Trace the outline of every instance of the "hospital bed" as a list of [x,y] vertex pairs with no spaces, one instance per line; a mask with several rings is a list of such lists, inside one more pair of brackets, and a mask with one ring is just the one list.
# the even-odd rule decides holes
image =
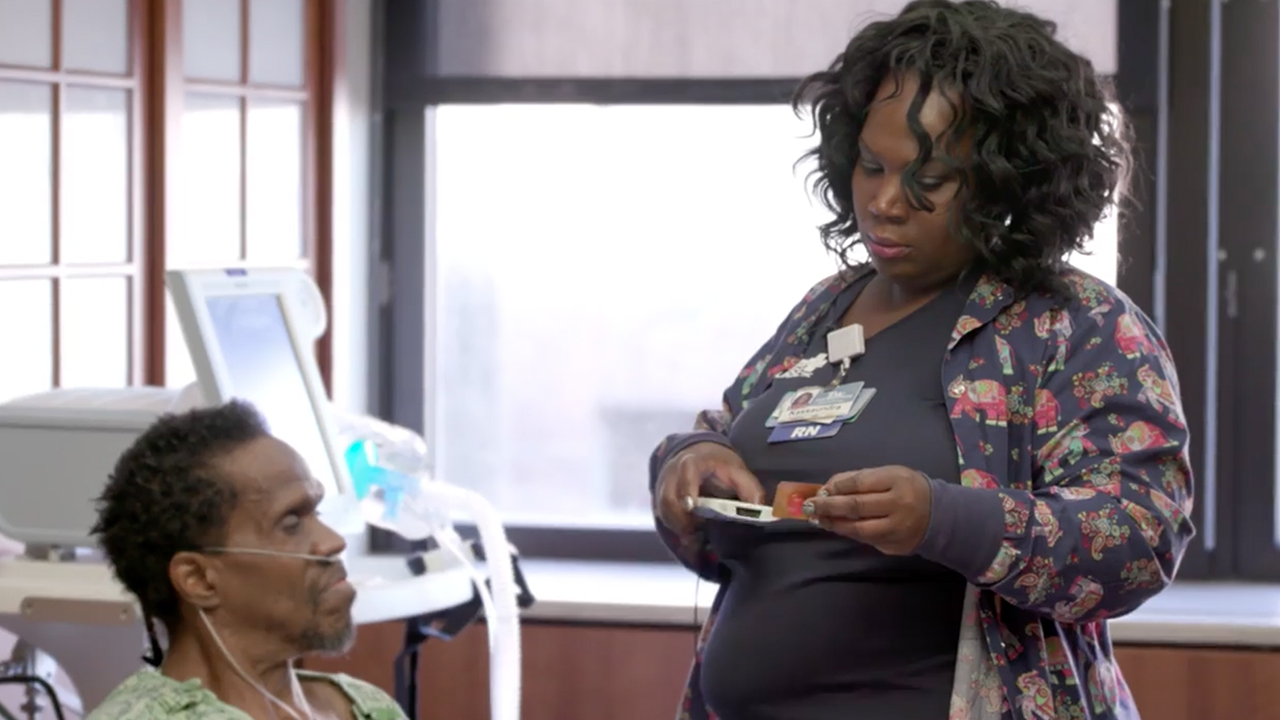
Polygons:
[[[63,389],[0,403],[0,533],[26,545],[21,555],[0,559],[0,625],[19,637],[19,657],[0,664],[0,675],[20,673],[51,680],[53,658],[73,681],[75,693],[64,692],[63,704],[80,711],[92,710],[118,684],[140,667],[146,639],[136,602],[115,580],[88,533],[95,519],[94,503],[120,453],[161,414],[243,398],[257,405],[274,433],[298,450],[327,489],[321,512],[349,542],[345,565],[358,593],[353,613],[357,625],[400,619],[413,623],[476,605],[490,582],[469,545],[453,541],[407,557],[374,554],[369,551],[367,517],[354,493],[344,447],[366,419],[338,414],[327,402],[311,348],[327,324],[322,298],[308,275],[299,270],[240,270],[170,272],[166,279],[199,380],[185,388]],[[496,717],[518,717],[518,636],[506,638],[503,652],[516,657],[505,659],[506,675],[494,683]],[[490,560],[507,555],[509,547],[483,548]],[[453,536],[452,527],[434,526],[440,539]],[[411,685],[396,690],[410,700],[415,696]],[[491,602],[507,606],[514,600],[493,596]],[[532,600],[521,579],[523,605]]]

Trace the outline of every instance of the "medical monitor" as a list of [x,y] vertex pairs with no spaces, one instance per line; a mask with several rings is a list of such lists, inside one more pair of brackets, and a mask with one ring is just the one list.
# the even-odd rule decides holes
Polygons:
[[168,271],[166,280],[205,402],[216,405],[238,398],[253,403],[265,418],[273,435],[288,443],[303,456],[314,476],[323,484],[329,499],[349,492],[350,484],[341,449],[337,447],[327,398],[311,347],[318,332],[313,326],[318,294],[309,276],[299,269],[235,269],[210,271]]

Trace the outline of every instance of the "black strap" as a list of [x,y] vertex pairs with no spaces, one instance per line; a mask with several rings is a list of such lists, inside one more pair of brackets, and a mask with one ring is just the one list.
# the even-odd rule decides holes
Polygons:
[[482,607],[478,595],[473,591],[472,598],[462,605],[406,620],[405,643],[395,662],[395,698],[408,720],[417,720],[418,695],[417,685],[420,645],[431,637],[447,641],[452,639],[478,616]]
[[[419,658],[421,645],[430,638],[450,641],[481,614],[482,606],[479,595],[473,588],[472,597],[466,602],[452,608],[408,619],[405,624],[405,637],[403,647],[395,661],[395,698],[408,720],[417,720]],[[518,558],[513,556],[512,560],[515,579],[519,589],[517,604],[522,609],[530,607],[535,601],[519,565]],[[426,571],[425,566],[414,570],[414,574],[422,574]]]

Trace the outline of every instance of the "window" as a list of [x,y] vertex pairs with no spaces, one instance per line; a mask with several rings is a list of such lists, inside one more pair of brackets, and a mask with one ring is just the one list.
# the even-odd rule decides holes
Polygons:
[[[786,106],[558,105],[446,105],[435,110],[434,198],[436,359],[434,420],[437,475],[485,494],[513,525],[650,527],[646,459],[662,435],[689,428],[699,409],[719,406],[721,393],[806,289],[838,268],[821,244],[815,227],[828,216],[807,191],[799,158],[811,145],[808,126]],[[1116,277],[1116,224],[1110,216],[1099,226],[1091,253],[1073,261],[1109,282]],[[607,298],[607,302],[583,304],[583,297]]]
[[[329,207],[322,207],[321,193],[329,193],[332,115],[317,108],[331,102],[341,65],[319,63],[323,38],[337,35],[344,14],[327,4],[295,0],[0,0],[0,303],[0,327],[23,351],[0,366],[0,401],[58,386],[116,387],[139,383],[181,385],[193,378],[177,322],[165,323],[164,267],[295,264],[312,268],[323,291],[328,293]],[[319,345],[321,373],[328,375],[328,339]]]
[[[182,114],[175,166],[177,179],[173,226],[176,231],[167,244],[166,265],[171,268],[302,265],[309,266],[315,254],[307,236],[315,224],[307,219],[312,207],[303,179],[307,176],[308,108],[314,104],[315,90],[307,72],[307,59],[319,51],[308,40],[308,12],[316,12],[319,6],[298,0],[184,0],[182,4],[183,56]],[[173,306],[166,296],[165,383],[172,388],[194,381],[195,375]]]
[[57,386],[123,387],[142,378],[139,308],[143,270],[137,208],[141,151],[137,131],[141,69],[135,61],[134,12],[129,0],[59,0],[11,0],[0,0],[0,191],[0,326],[14,351],[6,353],[0,374],[0,402]]

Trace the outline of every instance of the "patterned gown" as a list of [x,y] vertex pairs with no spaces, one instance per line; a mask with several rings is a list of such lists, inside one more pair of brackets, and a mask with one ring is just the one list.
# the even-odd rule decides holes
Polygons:
[[[197,680],[179,681],[169,678],[151,667],[146,667],[127,679],[108,696],[101,705],[88,714],[84,720],[246,720],[250,717],[238,708],[224,703]],[[341,674],[334,675],[298,670],[296,675],[303,680],[325,680],[337,686],[351,702],[354,720],[404,720],[405,716],[398,704],[382,690],[366,682]],[[288,716],[281,711],[278,716],[287,720]]]

